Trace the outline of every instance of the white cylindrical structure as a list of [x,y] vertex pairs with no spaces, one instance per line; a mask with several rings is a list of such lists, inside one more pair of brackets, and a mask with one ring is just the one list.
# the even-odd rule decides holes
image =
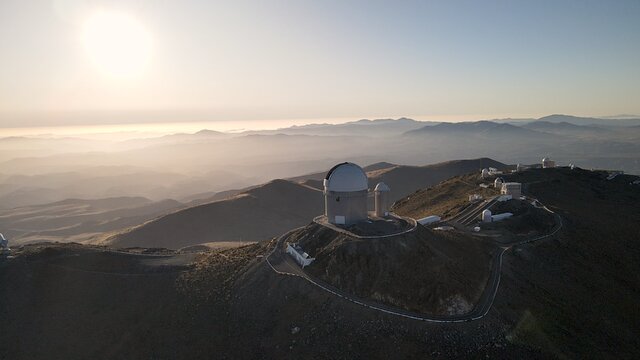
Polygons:
[[325,215],[330,223],[341,225],[350,225],[367,219],[367,206],[368,180],[365,172],[361,167],[352,163],[346,162],[334,166],[327,174],[324,180],[325,210]]
[[490,210],[487,209],[483,211],[481,216],[482,222],[491,222],[492,220],[492,214]]
[[440,217],[436,215],[431,215],[417,220],[418,223],[422,225],[426,225],[438,222],[441,220],[441,217]]
[[8,241],[1,232],[0,234],[0,250],[9,250]]
[[494,187],[497,188],[501,188],[503,183],[504,183],[504,180],[501,178],[499,177],[494,180]]
[[555,166],[555,161],[554,161],[546,157],[542,159],[542,167],[545,168],[554,168]]
[[481,174],[481,178],[486,178],[489,176],[489,172],[488,169],[484,168],[483,170],[482,168]]
[[509,212],[504,213],[498,214],[491,216],[491,220],[495,222],[496,221],[500,221],[510,217],[514,215],[513,214]]
[[390,187],[383,182],[379,182],[374,189],[375,205],[375,215],[378,217],[383,217],[388,215],[389,211],[389,197]]

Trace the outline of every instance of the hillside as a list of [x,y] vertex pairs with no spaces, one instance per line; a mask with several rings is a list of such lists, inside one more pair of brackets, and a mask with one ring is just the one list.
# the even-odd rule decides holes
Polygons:
[[220,241],[256,241],[269,238],[306,223],[323,212],[322,192],[312,188],[284,180],[275,180],[262,186],[245,191],[230,198],[201,205],[178,211],[110,236],[103,243],[118,247],[164,247],[174,249],[196,244]]
[[[640,187],[628,184],[636,177],[622,175],[608,181],[606,172],[595,172],[578,169],[558,168],[554,169],[533,169],[503,177],[508,181],[522,182],[524,194],[534,197],[562,216],[564,229],[555,240],[517,247],[510,255],[504,257],[503,280],[496,301],[496,308],[511,329],[508,335],[511,341],[546,349],[558,356],[574,357],[586,353],[596,357],[609,357],[611,349],[616,349],[615,354],[637,354],[640,350],[633,339],[640,329],[640,312],[635,304],[640,290],[637,261],[640,256],[640,246],[637,241],[640,225]],[[449,198],[449,191],[465,178],[461,177],[446,181],[426,191],[419,192],[408,201],[399,202],[394,210],[403,215],[437,213],[449,206],[456,206],[456,199]]]
[[394,201],[403,198],[420,189],[434,185],[442,181],[452,177],[476,171],[479,173],[482,168],[494,167],[500,169],[505,169],[509,166],[500,162],[487,158],[478,158],[480,159],[462,160],[454,160],[430,165],[414,167],[412,166],[400,166],[374,171],[368,173],[370,186],[372,187],[379,182],[384,182],[391,187],[390,198]]
[[577,125],[567,122],[552,122],[540,120],[539,121],[535,121],[522,125],[521,127],[528,129],[559,135],[566,135],[582,137],[583,136],[587,136],[594,137],[606,135],[611,132],[611,130],[604,128],[594,126],[582,125]]
[[496,137],[499,136],[522,137],[529,136],[539,136],[537,132],[513,125],[505,123],[498,123],[484,120],[486,121],[450,123],[443,123],[432,126],[425,126],[419,129],[409,131],[405,134],[414,136],[426,134],[434,135],[459,135],[464,134],[475,137],[486,136]]
[[576,125],[590,125],[613,126],[631,126],[640,124],[640,118],[605,118],[583,117],[569,115],[557,114],[553,114],[538,119],[538,121],[542,121],[556,123],[560,123],[565,122],[570,123]]
[[418,226],[415,231],[389,238],[359,240],[314,223],[292,233],[285,241],[299,243],[313,257],[317,259],[308,269],[309,273],[331,285],[364,299],[369,299],[417,313],[439,315],[468,313],[478,301],[486,286],[493,258],[493,246],[488,242],[458,233],[437,232]]

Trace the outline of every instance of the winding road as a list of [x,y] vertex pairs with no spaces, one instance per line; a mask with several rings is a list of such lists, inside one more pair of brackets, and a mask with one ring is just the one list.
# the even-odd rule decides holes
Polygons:
[[[347,293],[309,275],[285,252],[281,243],[294,232],[303,228],[295,228],[277,238],[275,246],[264,258],[267,265],[276,273],[280,275],[298,277],[335,296],[370,309],[393,315],[416,320],[435,323],[456,323],[472,321],[480,319],[487,315],[494,303],[499,287],[501,279],[501,273],[504,253],[515,246],[542,240],[552,237],[562,229],[563,225],[561,217],[543,205],[538,206],[551,214],[556,218],[556,226],[547,234],[532,238],[499,245],[496,252],[487,284],[477,304],[469,313],[458,315],[429,315],[416,313],[359,298]],[[480,205],[457,219],[465,219],[473,214],[477,214],[480,208],[480,212],[494,204],[495,198]]]

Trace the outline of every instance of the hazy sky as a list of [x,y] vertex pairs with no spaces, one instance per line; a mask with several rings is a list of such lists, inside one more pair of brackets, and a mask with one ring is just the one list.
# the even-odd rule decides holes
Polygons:
[[640,114],[640,1],[302,1],[91,1],[71,0],[49,1],[1,0],[0,5],[0,127],[138,121],[192,121],[207,120],[413,116],[437,119],[457,117],[534,116],[556,113],[586,115]]

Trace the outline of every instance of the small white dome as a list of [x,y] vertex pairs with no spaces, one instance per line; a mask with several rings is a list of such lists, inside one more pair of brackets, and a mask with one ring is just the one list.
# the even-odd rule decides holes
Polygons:
[[386,192],[390,191],[390,187],[383,182],[379,182],[375,187],[374,191],[381,192]]
[[542,163],[543,162],[549,161],[549,159],[545,157],[545,158],[542,159]]
[[325,190],[337,192],[352,192],[366,190],[368,189],[368,180],[365,172],[361,167],[352,163],[346,162],[334,166],[327,174],[324,181]]

